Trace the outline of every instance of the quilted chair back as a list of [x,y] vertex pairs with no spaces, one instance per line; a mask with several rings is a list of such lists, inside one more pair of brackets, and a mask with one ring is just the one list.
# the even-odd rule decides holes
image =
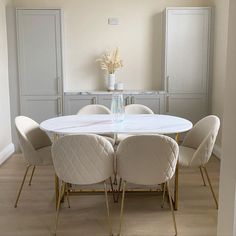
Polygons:
[[107,179],[113,175],[113,165],[114,151],[111,143],[104,138],[100,136],[96,135],[71,135],[60,138],[57,142],[53,144],[52,149],[52,155],[53,163],[57,176],[62,180],[67,183],[84,185],[85,184],[92,184],[101,182]]
[[82,115],[97,114],[109,114],[111,113],[109,109],[106,107],[102,105],[94,104],[93,105],[89,105],[85,106],[79,110],[80,111],[76,114]]
[[38,123],[31,119],[27,117],[23,116],[19,116],[15,118],[15,124],[18,137],[20,146],[22,151],[24,155],[25,160],[30,164],[35,165],[40,164],[40,160],[37,155],[36,150],[49,146],[52,144],[50,139],[46,133],[42,130],[40,128]]
[[126,106],[125,107],[125,113],[128,114],[154,114],[154,113],[151,109],[144,105],[138,104],[131,104]]
[[182,145],[191,148],[196,149],[193,159],[196,158],[200,158],[201,160],[201,164],[203,165],[208,162],[211,156],[215,142],[216,140],[220,125],[220,121],[218,117],[213,115],[211,115],[202,119],[194,125],[194,126],[191,131],[189,131],[184,140]]
[[166,136],[160,135],[142,135],[138,136],[132,136],[127,138],[120,143],[117,150],[117,165],[118,175],[123,179],[131,183],[145,185],[153,185],[166,182],[167,180],[171,179],[175,171],[179,150],[178,144],[171,138]]

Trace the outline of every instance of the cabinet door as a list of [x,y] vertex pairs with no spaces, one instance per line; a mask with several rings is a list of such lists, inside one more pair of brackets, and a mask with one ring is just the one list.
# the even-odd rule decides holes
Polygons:
[[195,123],[207,115],[208,107],[208,103],[207,96],[205,95],[188,95],[184,94],[180,95],[179,94],[173,95],[173,94],[168,97],[167,98],[167,109],[167,114],[179,116],[190,120],[194,123]]
[[98,104],[106,106],[108,109],[112,109],[111,108],[112,94],[108,94],[110,95],[98,95]]
[[17,9],[16,13],[17,15],[17,31],[18,61],[19,69],[20,89],[21,95],[50,95],[48,96],[62,94],[62,53],[61,46],[61,14],[60,10],[45,10]]
[[[108,94],[110,95],[99,95],[98,98],[98,103],[105,106],[110,109],[111,109],[112,94]],[[130,104],[131,102],[131,96],[127,94],[123,94],[124,104],[125,106]]]
[[47,119],[62,115],[62,109],[61,111],[62,105],[62,98],[57,96],[22,96],[21,99],[21,115],[23,115],[31,118],[39,123]]
[[83,107],[87,105],[94,104],[98,103],[97,102],[97,96],[83,95],[66,95],[64,98],[64,114],[67,115],[73,115],[77,114],[79,110]]
[[167,9],[166,14],[166,50],[165,83],[167,92],[172,93],[193,93],[197,94],[202,93],[207,93],[209,74],[210,34],[210,30],[211,8],[194,8],[190,9],[186,8],[187,9]]
[[154,113],[158,114],[162,113],[160,111],[160,97],[157,95],[132,95],[131,98],[131,104],[141,104],[146,106],[150,108]]

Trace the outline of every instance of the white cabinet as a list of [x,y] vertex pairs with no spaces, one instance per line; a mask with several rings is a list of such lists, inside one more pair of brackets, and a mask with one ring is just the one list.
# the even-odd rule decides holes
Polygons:
[[63,87],[62,78],[63,80],[62,71],[61,25],[61,11],[57,9],[44,10],[20,9],[16,9],[17,21],[17,40],[18,54],[19,76],[20,93],[21,113],[22,115],[26,115],[38,121],[39,122],[47,118],[60,115],[62,114],[62,95]]
[[[100,104],[105,106],[111,109],[112,93],[106,92],[108,93],[104,92],[105,93],[81,94],[65,93],[64,98],[64,114],[67,115],[73,115],[75,114],[83,107],[90,104]],[[145,94],[141,94],[143,93],[138,94],[126,93],[123,94],[124,98],[124,105],[134,104],[134,103],[138,104],[142,104],[147,106],[153,110],[156,114],[163,114],[164,112],[165,98],[165,93],[160,92],[160,93],[155,92],[157,93]]]
[[[125,93],[123,94],[124,100],[124,105],[135,104],[140,104],[144,105],[148,107],[154,111],[154,113],[159,114],[164,112],[164,98],[163,94],[161,97],[158,93],[144,94],[140,93],[140,94]],[[111,105],[112,98],[112,94],[106,94],[102,95],[98,95],[98,103],[107,107],[110,109]]]
[[211,8],[167,8],[165,14],[166,15],[165,28],[166,32],[165,37],[165,77],[164,84],[167,95],[166,96],[166,112],[169,114],[178,115],[190,119],[195,122],[208,114],[208,93],[210,68],[209,64],[211,47]]

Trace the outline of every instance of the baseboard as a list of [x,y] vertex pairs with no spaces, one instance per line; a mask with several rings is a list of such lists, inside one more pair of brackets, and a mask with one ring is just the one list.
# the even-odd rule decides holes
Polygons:
[[14,152],[15,151],[14,144],[12,143],[7,146],[1,151],[0,152],[0,165],[4,163]]
[[221,159],[222,153],[221,147],[217,145],[215,145],[213,149],[213,153],[217,158]]

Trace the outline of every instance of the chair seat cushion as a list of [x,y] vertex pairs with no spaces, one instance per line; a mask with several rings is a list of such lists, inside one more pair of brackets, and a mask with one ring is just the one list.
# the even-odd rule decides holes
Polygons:
[[36,150],[38,157],[40,161],[39,161],[38,165],[47,166],[47,165],[51,165],[53,164],[52,162],[51,147],[53,146],[49,145],[51,146],[47,146],[39,149],[37,150]]
[[188,167],[192,166],[190,167],[197,167],[201,166],[201,162],[198,158],[193,160],[193,156],[196,151],[195,149],[183,146],[179,146],[179,165],[181,166]]

